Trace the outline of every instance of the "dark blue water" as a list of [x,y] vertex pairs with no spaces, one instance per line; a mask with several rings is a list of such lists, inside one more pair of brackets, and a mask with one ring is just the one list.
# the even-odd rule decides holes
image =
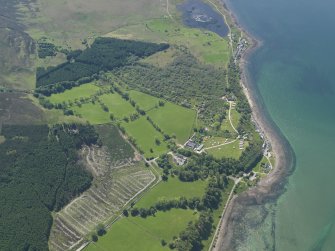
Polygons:
[[224,37],[228,35],[229,30],[221,14],[215,11],[209,4],[205,3],[200,0],[188,0],[183,3],[178,5],[178,9],[182,12],[182,18],[185,25],[194,28],[199,28],[208,30],[216,33],[222,37]]
[[[286,185],[287,190],[276,203],[266,205],[267,216],[260,225],[255,226],[250,218],[234,237],[239,250],[265,250],[306,251],[335,250],[335,230],[333,226],[335,218],[335,106],[335,0],[230,0],[228,6],[236,15],[240,23],[263,42],[263,46],[251,57],[248,70],[254,86],[258,89],[269,113],[290,143],[296,155],[296,169]],[[249,210],[248,215],[258,214],[259,207],[255,207],[253,212]]]

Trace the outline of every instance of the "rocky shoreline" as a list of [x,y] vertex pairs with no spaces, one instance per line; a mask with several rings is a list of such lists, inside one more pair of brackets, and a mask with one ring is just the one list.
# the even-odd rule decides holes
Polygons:
[[[239,28],[246,37],[251,46],[243,53],[239,62],[242,73],[241,84],[251,107],[253,119],[259,129],[265,137],[266,141],[271,145],[273,153],[275,157],[275,164],[273,170],[254,187],[239,195],[233,197],[226,209],[225,215],[221,223],[220,232],[215,245],[212,250],[237,250],[240,242],[246,238],[246,227],[252,228],[252,226],[246,226],[246,216],[250,210],[255,210],[256,206],[264,210],[264,205],[269,202],[275,202],[280,195],[284,192],[287,178],[292,172],[294,167],[295,159],[294,153],[289,143],[281,133],[280,130],[271,119],[267,111],[256,86],[252,83],[251,79],[248,75],[248,71],[247,67],[249,63],[250,56],[262,45],[262,41],[259,40],[246,31],[246,29],[239,24],[237,18],[227,6],[227,0],[221,0],[221,3],[225,9],[233,23],[235,27]],[[252,222],[255,225],[261,224],[264,218],[260,217],[259,219],[254,219],[259,223]],[[263,212],[265,218],[270,212]],[[269,234],[274,235],[274,233]]]

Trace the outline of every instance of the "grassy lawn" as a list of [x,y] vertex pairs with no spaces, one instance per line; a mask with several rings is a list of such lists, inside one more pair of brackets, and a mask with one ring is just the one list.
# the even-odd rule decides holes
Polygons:
[[193,182],[182,182],[177,178],[169,177],[168,182],[161,182],[151,190],[137,203],[136,202],[136,207],[143,207],[147,208],[153,205],[158,201],[164,199],[171,199],[178,198],[182,196],[187,198],[198,197],[202,197],[204,193],[207,183],[206,181],[201,181],[201,180]]
[[[166,144],[163,140],[163,136],[158,132],[155,129],[147,120],[145,116],[143,116],[138,119],[132,122],[127,123],[123,121],[122,125],[125,129],[128,135],[132,136],[136,141],[138,147],[143,151],[146,158],[156,157],[166,152],[167,152],[167,148]],[[160,140],[160,145],[156,145],[155,141],[156,138]],[[152,148],[153,152],[150,151]]]
[[129,116],[134,113],[136,112],[136,111],[132,105],[127,101],[122,98],[119,94],[115,93],[113,94],[105,94],[99,97],[99,98],[102,102],[104,104],[108,107],[110,113],[112,113],[116,118],[121,119],[125,116]]
[[156,217],[148,217],[144,219],[140,217],[133,217],[123,218],[115,223],[107,233],[107,234],[99,239],[97,243],[93,243],[86,248],[85,251],[102,251],[109,250],[126,251],[130,250],[143,251],[151,251],[168,250],[170,248],[161,246],[160,241],[163,239],[168,242],[172,240],[173,236],[178,236],[179,233],[186,228],[188,222],[197,220],[198,215],[191,210],[173,209],[167,212],[157,212]]
[[77,106],[72,108],[75,114],[78,115],[87,121],[92,124],[102,124],[109,123],[110,121],[109,113],[104,111],[103,110],[100,106],[101,105],[97,104],[88,103],[86,104],[81,105],[81,107]]
[[243,150],[240,150],[239,147],[239,142],[237,139],[235,142],[227,145],[221,146],[214,148],[206,150],[208,153],[209,154],[213,155],[216,158],[222,158],[224,157],[229,158],[233,158],[238,159],[241,155]]
[[164,106],[157,109],[151,110],[148,114],[153,121],[162,129],[164,133],[166,133],[170,135],[175,134],[177,139],[178,143],[183,143],[190,137],[195,119],[196,115],[196,111],[182,107],[183,106],[176,105],[169,102],[166,102]]
[[204,139],[204,142],[203,143],[205,148],[207,147],[211,147],[222,144],[226,143],[226,138],[221,137],[217,137],[213,136],[215,137],[211,137]]
[[76,99],[80,99],[81,97],[85,98],[89,97],[97,92],[97,91],[101,89],[97,86],[91,83],[87,84],[84,84],[77,87],[75,87],[62,93],[57,94],[53,94],[48,98],[51,103],[60,103],[69,101],[73,101]]
[[262,164],[264,164],[268,163],[267,159],[263,156],[262,160],[259,162],[258,163],[253,169],[253,171],[261,173],[264,172],[263,167],[262,169]]
[[138,106],[142,109],[146,111],[155,108],[156,105],[157,107],[160,99],[153,96],[149,95],[148,94],[133,90],[132,89],[129,93],[130,98],[135,101]]

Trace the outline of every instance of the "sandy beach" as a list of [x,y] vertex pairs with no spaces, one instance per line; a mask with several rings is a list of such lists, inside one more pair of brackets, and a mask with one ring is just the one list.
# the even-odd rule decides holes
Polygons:
[[262,46],[262,42],[250,34],[239,24],[237,19],[231,11],[227,7],[227,1],[223,0],[222,4],[226,10],[234,24],[237,27],[244,33],[248,40],[250,45],[248,49],[244,52],[240,61],[240,67],[242,72],[241,85],[252,109],[252,115],[255,122],[264,135],[266,140],[272,146],[272,152],[275,157],[275,164],[272,171],[265,177],[254,187],[239,195],[233,197],[226,209],[215,246],[212,250],[236,250],[238,241],[242,236],[237,235],[243,235],[243,230],[236,228],[240,228],[243,221],[243,217],[249,209],[258,205],[262,205],[270,201],[275,201],[284,191],[287,178],[293,170],[295,158],[292,150],[288,142],[280,132],[279,128],[275,125],[268,114],[257,88],[250,80],[247,68],[249,61],[248,61],[253,52]]

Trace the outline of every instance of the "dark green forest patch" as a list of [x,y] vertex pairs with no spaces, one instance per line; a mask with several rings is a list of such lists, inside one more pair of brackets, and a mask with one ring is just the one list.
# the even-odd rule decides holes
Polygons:
[[92,175],[78,164],[77,150],[84,144],[99,144],[99,139],[93,127],[82,125],[57,125],[51,128],[45,125],[29,125],[25,126],[15,125],[3,125],[1,133],[6,139],[4,143],[0,145],[0,157],[1,161],[0,172],[0,195],[1,199],[0,210],[0,250],[48,250],[48,239],[52,221],[51,212],[60,209],[73,198],[91,186]]
[[166,44],[158,44],[146,42],[123,40],[111,38],[97,38],[93,44],[82,52],[78,51],[74,54],[70,53],[68,57],[69,61],[56,67],[42,68],[37,68],[37,81],[36,86],[38,87],[56,84],[65,81],[75,81],[85,77],[89,77],[95,73],[99,73],[99,71],[104,71],[109,70],[129,64],[137,60],[151,55],[159,51],[166,50],[169,46]]

